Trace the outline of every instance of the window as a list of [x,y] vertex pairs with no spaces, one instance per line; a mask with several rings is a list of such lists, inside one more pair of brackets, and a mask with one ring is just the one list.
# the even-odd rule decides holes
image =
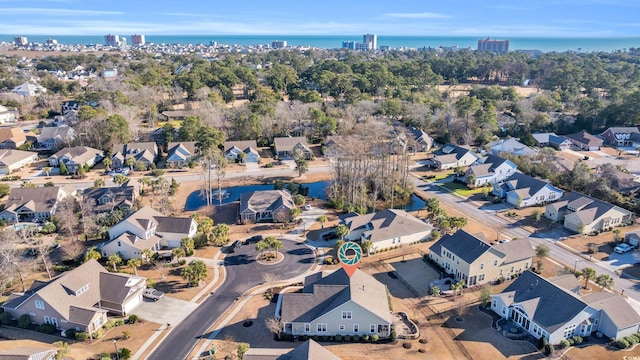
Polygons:
[[40,300],[35,300],[35,307],[38,309],[44,310],[45,309],[44,304],[44,302]]
[[370,333],[376,333],[377,325],[375,324],[371,324],[370,327]]
[[359,332],[359,324],[354,324],[353,327],[353,332],[355,333]]
[[485,277],[485,276],[484,274],[480,274],[478,277],[478,281],[483,281]]
[[304,331],[306,332],[310,332],[311,324],[309,323],[305,323],[304,326]]
[[494,266],[497,266],[498,264],[498,260],[494,260]]
[[318,323],[317,326],[317,332],[327,332],[327,324],[325,323]]
[[44,320],[45,324],[51,324],[51,321],[49,316],[44,316]]
[[345,329],[345,325],[339,325],[339,331],[344,331]]
[[342,311],[342,319],[352,319],[352,312],[350,311]]
[[480,270],[484,269],[484,265],[482,262],[480,265]]
[[99,317],[94,321],[94,325],[95,329],[101,328],[104,323],[102,317]]
[[495,299],[493,299],[492,302],[492,307],[495,308],[497,307],[497,303]]

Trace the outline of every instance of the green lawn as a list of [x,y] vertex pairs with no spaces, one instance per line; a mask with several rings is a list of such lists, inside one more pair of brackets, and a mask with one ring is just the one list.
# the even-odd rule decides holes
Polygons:
[[453,172],[442,172],[444,173],[439,173],[433,178],[428,179],[425,177],[423,177],[424,182],[425,181],[429,181],[433,182],[447,178],[453,175]]
[[481,193],[483,188],[468,189],[466,185],[456,182],[450,181],[452,182],[447,182],[441,185],[442,186],[464,197],[469,197],[475,194]]

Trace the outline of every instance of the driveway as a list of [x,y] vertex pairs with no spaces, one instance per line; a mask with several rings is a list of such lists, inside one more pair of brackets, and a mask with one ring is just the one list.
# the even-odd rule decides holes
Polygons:
[[161,324],[177,324],[186,318],[199,304],[194,303],[166,296],[162,299],[157,301],[146,299],[133,309],[131,313],[135,314],[142,319]]
[[620,270],[624,268],[632,266],[640,261],[640,251],[636,250],[621,254],[613,252],[607,257],[600,261],[600,265],[606,267],[611,271]]
[[247,172],[260,171],[260,166],[258,163],[248,162],[246,163],[245,164],[245,171]]

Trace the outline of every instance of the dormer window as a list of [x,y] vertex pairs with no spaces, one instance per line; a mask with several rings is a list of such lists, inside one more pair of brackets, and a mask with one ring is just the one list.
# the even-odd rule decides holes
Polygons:
[[89,289],[89,284],[84,285],[81,289],[76,290],[75,294],[77,295],[75,296],[78,296],[85,292]]

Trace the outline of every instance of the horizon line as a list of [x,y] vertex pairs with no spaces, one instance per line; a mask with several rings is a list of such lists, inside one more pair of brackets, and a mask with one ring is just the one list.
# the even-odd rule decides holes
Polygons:
[[[57,36],[70,37],[86,37],[111,35],[126,36],[134,35],[155,36],[226,36],[249,37],[285,36],[306,37],[323,37],[354,36],[356,37],[366,35],[364,34],[158,34],[154,33],[150,34],[146,34],[139,32],[121,35],[116,33],[104,34],[86,34],[80,35],[48,34],[0,34],[0,36],[49,36],[53,37]],[[373,35],[387,37],[427,37],[450,38],[473,38],[484,39],[488,38],[493,39],[502,39],[506,40],[513,39],[598,39],[627,38],[631,39],[638,38],[640,39],[640,35],[630,36],[540,36],[489,36],[467,35],[410,35],[388,34],[377,34],[373,33]]]

